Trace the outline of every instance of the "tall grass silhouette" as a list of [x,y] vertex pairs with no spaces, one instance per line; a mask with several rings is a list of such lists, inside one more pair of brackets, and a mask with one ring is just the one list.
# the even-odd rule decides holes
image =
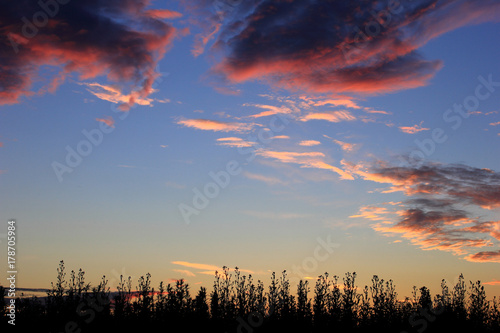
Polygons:
[[[166,285],[161,281],[157,290],[152,286],[150,273],[139,278],[135,287],[131,278],[121,276],[115,291],[111,292],[105,275],[95,287],[85,282],[85,273],[81,268],[78,272],[72,271],[67,275],[63,260],[57,269],[56,281],[52,283],[46,297],[29,297],[16,299],[16,326],[43,332],[100,332],[120,330],[126,332],[181,329],[188,332],[273,332],[277,331],[298,332],[370,332],[374,330],[388,332],[500,332],[500,307],[496,297],[488,301],[481,281],[467,283],[461,274],[456,284],[450,287],[442,280],[441,291],[433,296],[427,287],[414,288],[411,296],[401,300],[398,296],[394,282],[373,275],[370,286],[356,287],[356,273],[346,273],[342,278],[324,273],[317,278],[313,288],[307,280],[300,280],[294,294],[285,270],[278,278],[273,271],[267,289],[262,281],[254,281],[252,275],[242,275],[237,266],[232,273],[226,266],[221,272],[215,272],[213,288],[210,293],[202,286],[193,298],[188,284],[182,279]],[[5,288],[0,287],[0,298],[2,309],[2,325],[7,326]]]

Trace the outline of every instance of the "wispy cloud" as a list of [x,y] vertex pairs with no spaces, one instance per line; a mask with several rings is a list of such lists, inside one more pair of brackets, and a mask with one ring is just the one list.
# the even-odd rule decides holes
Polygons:
[[465,259],[472,262],[493,262],[500,263],[500,250],[496,251],[488,251],[480,252],[467,256]]
[[233,147],[251,147],[255,145],[257,143],[243,140],[242,138],[234,137],[226,137],[224,138],[220,138],[216,140],[218,145]]
[[102,122],[106,124],[107,126],[115,128],[114,127],[114,123],[115,123],[114,119],[110,116],[106,117],[108,118],[96,118],[96,121]]
[[336,123],[343,121],[353,121],[357,118],[348,111],[332,111],[330,112],[324,112],[310,113],[304,116],[300,119],[301,121],[306,122],[312,120],[323,120]]
[[192,54],[196,57],[204,53],[206,45],[212,40],[219,31],[222,25],[219,23],[213,25],[213,30],[207,33],[201,33],[195,36],[195,43],[192,50]]
[[318,101],[313,104],[315,106],[323,106],[327,105],[338,106],[344,106],[349,108],[360,109],[361,107],[351,100],[347,99],[328,99],[326,100]]
[[288,183],[277,178],[269,176],[264,176],[266,175],[252,173],[245,171],[244,176],[250,179],[261,181],[267,184],[272,185],[285,185]]
[[145,11],[147,12],[145,13],[151,17],[161,19],[174,19],[179,18],[183,16],[182,13],[166,9],[153,9]]
[[129,94],[123,94],[118,88],[111,86],[101,84],[93,82],[95,83],[80,83],[78,84],[86,86],[88,91],[98,98],[116,104],[120,104],[120,108],[124,111],[126,111],[134,104],[150,106],[152,105],[153,99],[149,98],[140,98],[140,92],[136,91]]
[[425,128],[421,127],[421,123],[420,125],[417,124],[413,126],[406,126],[408,127],[403,126],[398,128],[402,131],[401,132],[409,134],[415,134],[419,132],[424,131],[430,130],[430,128]]
[[342,150],[347,152],[351,152],[359,145],[355,144],[349,143],[338,140],[333,140],[333,142],[334,142],[340,146]]
[[366,113],[375,114],[392,115],[392,113],[387,111],[379,110],[374,110],[370,108],[364,108],[364,110]]
[[335,166],[329,164],[323,161],[325,154],[320,152],[296,152],[276,151],[260,149],[261,150],[257,150],[257,154],[264,157],[269,158],[275,159],[283,163],[291,163],[298,164],[304,168],[312,168],[328,170],[332,171],[338,174],[341,179],[347,179],[351,180],[354,179],[351,174]]
[[301,146],[316,146],[321,144],[322,143],[316,140],[302,140],[304,141],[300,141],[299,144]]
[[184,261],[172,261],[171,263],[175,265],[179,265],[185,267],[194,268],[194,269],[214,271],[219,270],[220,272],[221,268],[220,267],[213,265],[208,264],[192,263]]
[[201,130],[217,131],[226,132],[244,132],[249,131],[257,125],[253,123],[227,122],[205,119],[181,119],[176,123],[184,126]]
[[261,112],[260,113],[248,116],[250,118],[257,118],[270,116],[278,114],[288,114],[292,112],[292,110],[288,107],[284,106],[280,106],[280,107],[270,105],[254,104],[244,104],[244,106],[251,106],[259,108],[266,110]]
[[173,271],[180,273],[187,276],[194,277],[197,275],[192,272],[188,270],[173,269]]
[[492,280],[494,281],[483,282],[484,285],[500,285],[500,280]]
[[[224,268],[215,265],[207,264],[194,263],[183,261],[171,261],[172,264],[195,269],[200,270],[199,274],[205,274],[212,275],[216,272],[214,271],[222,272]],[[238,269],[242,272],[248,273],[250,274],[254,274],[254,272],[250,270],[242,269]]]

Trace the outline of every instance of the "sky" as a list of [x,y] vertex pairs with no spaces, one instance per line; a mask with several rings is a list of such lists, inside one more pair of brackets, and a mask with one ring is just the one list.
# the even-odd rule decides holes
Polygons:
[[462,272],[466,280],[484,282],[488,297],[500,296],[500,154],[500,78],[498,37],[500,32],[500,1],[445,0],[323,1],[307,0],[190,0],[152,1],[144,0],[32,1],[22,0],[0,5],[0,197],[2,272],[7,272],[6,243],[7,220],[16,219],[18,288],[49,288],[61,259],[69,271],[82,268],[94,286],[104,274],[114,290],[120,275],[132,276],[134,283],[149,271],[155,285],[184,278],[195,293],[199,286],[212,287],[214,271],[226,266],[268,283],[272,272],[286,271],[293,285],[306,278],[313,285],[317,276],[325,272],[342,277],[347,272],[357,272],[357,286],[369,285],[372,275],[394,282],[401,298],[411,295],[412,286],[428,286],[434,295],[443,279],[452,287]]

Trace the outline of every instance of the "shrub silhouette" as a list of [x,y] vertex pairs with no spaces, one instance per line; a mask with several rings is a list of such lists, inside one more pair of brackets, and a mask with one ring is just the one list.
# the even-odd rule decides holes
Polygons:
[[[221,272],[215,272],[213,288],[210,293],[202,286],[193,298],[188,284],[182,279],[166,285],[161,281],[157,290],[152,286],[150,273],[140,277],[134,291],[131,277],[125,278],[121,275],[115,292],[111,293],[105,275],[95,287],[85,282],[85,272],[81,269],[72,272],[67,276],[63,260],[57,269],[56,281],[52,283],[45,298],[29,297],[16,299],[16,325],[41,332],[66,331],[68,326],[74,331],[103,332],[112,330],[137,331],[163,330],[181,326],[185,331],[254,332],[273,332],[277,330],[293,332],[321,332],[325,331],[348,332],[371,332],[375,330],[417,332],[500,332],[500,306],[495,296],[490,302],[480,281],[470,282],[467,289],[463,275],[459,275],[458,282],[450,289],[444,279],[441,283],[441,291],[432,297],[431,291],[426,287],[414,287],[412,297],[399,300],[393,280],[386,281],[375,274],[371,280],[371,285],[359,290],[356,284],[356,273],[346,273],[340,284],[338,276],[331,276],[327,272],[317,277],[312,294],[309,281],[299,280],[294,296],[285,270],[278,279],[273,271],[267,291],[262,281],[254,282],[252,275],[244,276],[236,266],[234,274],[225,266]],[[0,303],[2,311],[3,326],[7,326],[5,288],[0,286]]]

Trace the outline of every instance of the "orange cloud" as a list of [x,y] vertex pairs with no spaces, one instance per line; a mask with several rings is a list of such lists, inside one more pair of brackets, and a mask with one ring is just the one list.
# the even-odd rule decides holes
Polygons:
[[296,152],[289,152],[265,150],[262,149],[257,151],[258,155],[268,158],[273,158],[283,163],[291,163],[298,164],[304,168],[314,168],[328,170],[332,171],[340,175],[340,179],[346,179],[350,180],[354,179],[352,175],[339,168],[326,163],[321,159],[325,157],[324,153],[318,152],[306,152],[302,153]]
[[257,124],[249,123],[225,122],[206,119],[181,119],[176,123],[188,127],[203,130],[217,131],[226,132],[245,132],[251,130]]
[[201,270],[208,270],[212,271],[221,270],[221,268],[217,266],[206,264],[192,263],[184,261],[172,261],[171,263],[175,265],[178,265],[186,267],[193,268]]
[[415,126],[405,127],[399,127],[400,130],[404,133],[411,134],[415,134],[419,132],[424,131],[430,130],[430,128],[422,128],[421,125],[413,125]]
[[187,276],[193,277],[197,276],[195,274],[188,270],[173,269],[173,271],[180,273]]
[[237,137],[228,137],[226,138],[221,138],[217,139],[218,145],[233,147],[251,147],[255,145],[257,143],[253,142],[249,142]]
[[488,251],[480,252],[470,255],[464,258],[468,261],[475,262],[491,262],[500,263],[500,250],[496,251]]
[[164,9],[152,9],[146,11],[146,14],[153,18],[162,19],[174,19],[179,18],[183,16],[181,13],[175,11]]
[[266,111],[260,112],[260,113],[248,116],[250,118],[257,118],[275,115],[276,114],[288,114],[292,112],[291,109],[285,106],[279,107],[269,105],[253,104],[244,104],[244,106],[252,106],[263,109],[268,110]]
[[213,31],[209,33],[206,35],[203,33],[196,35],[196,38],[195,43],[192,50],[192,54],[196,57],[204,53],[205,48],[209,41],[213,39],[214,37],[219,31],[222,25],[219,23],[213,25]]
[[349,111],[331,111],[333,112],[328,112],[310,113],[302,117],[300,120],[306,122],[306,121],[315,120],[324,120],[335,123],[343,121],[352,121],[356,120],[356,117],[352,115]]
[[358,145],[344,142],[337,140],[332,140],[341,147],[341,149],[347,152],[350,152],[354,150],[357,146]]
[[104,119],[96,118],[97,121],[105,123],[107,126],[115,128],[114,127],[114,123],[115,123],[114,119],[110,116],[108,116],[108,117]]
[[303,146],[313,146],[320,145],[321,143],[321,142],[314,140],[304,140],[298,143],[300,144],[298,145]]
[[367,113],[374,114],[378,114],[391,115],[392,113],[386,111],[380,110],[374,110],[370,108],[366,108],[363,110]]
[[[184,261],[172,261],[171,263],[175,265],[178,265],[195,269],[202,270],[199,274],[205,274],[212,275],[216,272],[214,271],[222,272],[223,268],[213,265],[208,264],[192,263]],[[240,272],[245,272],[250,274],[254,274],[254,272],[250,270],[243,269],[239,269]]]
[[500,285],[500,280],[494,280],[492,281],[482,283],[485,285]]
[[314,103],[313,105],[318,106],[330,105],[335,106],[344,106],[349,108],[360,109],[360,107],[356,103],[351,100],[347,99],[330,99],[326,100],[320,101]]

